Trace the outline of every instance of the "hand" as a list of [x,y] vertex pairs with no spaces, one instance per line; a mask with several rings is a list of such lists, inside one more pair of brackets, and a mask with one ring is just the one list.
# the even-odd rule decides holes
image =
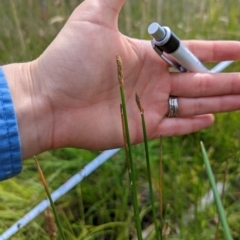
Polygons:
[[[175,73],[169,73],[167,64],[160,59],[151,47],[150,41],[146,41],[130,38],[123,35],[117,30],[118,15],[125,0],[86,0],[75,10],[57,37],[40,57],[34,61],[19,65],[8,65],[4,67],[12,93],[18,119],[24,159],[40,152],[55,148],[70,146],[88,149],[105,149],[123,146],[123,140],[121,126],[119,84],[117,78],[116,53],[122,58],[125,81],[125,87],[131,138],[132,143],[142,142],[142,134],[139,111],[135,102],[135,90],[139,93],[144,108],[148,134],[149,139],[158,138],[160,134],[164,136],[181,135],[195,132],[207,127],[213,123],[214,119],[210,113],[235,110],[240,108],[240,73],[222,74]],[[223,41],[188,41],[184,43],[203,61],[235,60],[240,58],[240,43]],[[177,118],[166,118],[169,95],[177,96],[179,104],[179,113]]]

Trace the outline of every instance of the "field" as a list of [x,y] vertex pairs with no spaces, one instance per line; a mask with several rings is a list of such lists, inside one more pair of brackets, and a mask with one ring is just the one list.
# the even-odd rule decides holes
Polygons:
[[[217,212],[214,203],[203,204],[203,197],[211,190],[203,163],[200,147],[200,140],[204,142],[209,156],[216,180],[220,185],[226,177],[226,186],[223,201],[227,217],[234,239],[240,239],[240,112],[217,114],[215,124],[210,128],[195,134],[180,137],[162,138],[163,177],[163,205],[171,230],[167,239],[195,240],[200,239],[208,240],[215,239]],[[136,235],[124,151],[121,151],[55,203],[68,240],[102,239],[116,240],[135,239]],[[239,26],[240,22],[240,0],[204,0],[200,1],[184,0],[141,0],[128,0],[124,6],[119,18],[119,29],[125,34],[131,37],[149,39],[147,28],[151,22],[156,21],[171,28],[181,39],[234,40],[240,40]],[[0,64],[29,61],[38,57],[50,43],[60,30],[73,10],[82,1],[76,0],[57,0],[53,1],[41,0],[1,0],[0,5],[0,30]],[[47,196],[39,179],[33,159],[24,161],[22,174],[12,179],[0,183],[0,235],[14,223]],[[83,150],[66,148],[47,152],[37,156],[50,188],[52,192],[100,153]],[[147,239],[155,239],[150,208],[150,201],[146,178],[147,174],[145,164],[143,144],[133,146],[134,160],[137,171],[138,196],[143,228],[145,233],[150,233]],[[46,240],[50,238],[45,229],[50,224],[46,214],[41,214],[9,239],[16,240]],[[158,199],[159,183],[159,159],[160,145],[159,139],[149,142],[153,175],[152,179],[156,200]],[[240,71],[240,64],[236,62],[226,69],[226,71]],[[218,239],[224,239],[220,227]],[[159,204],[157,200],[155,209],[159,210]],[[209,68],[215,63],[208,63]]]

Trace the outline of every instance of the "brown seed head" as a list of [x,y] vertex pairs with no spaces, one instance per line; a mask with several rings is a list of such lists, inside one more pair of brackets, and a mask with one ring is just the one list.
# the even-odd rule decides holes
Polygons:
[[45,188],[46,188],[47,184],[44,176],[40,166],[36,157],[37,156],[33,156],[35,161],[35,163],[37,167],[38,173],[39,171],[40,178]]
[[46,231],[48,235],[51,240],[55,239],[55,238],[57,235],[57,225],[56,225],[54,217],[50,209],[48,207],[47,209],[44,213],[45,218],[46,230]]
[[140,98],[137,92],[136,91],[135,96],[136,102],[138,106],[140,113],[143,114],[144,112],[144,110],[141,104]]
[[169,224],[169,220],[168,222],[167,220],[163,227],[162,234],[162,235],[165,239],[170,233],[171,229]]
[[123,76],[122,61],[119,55],[116,55],[117,70],[118,72],[118,80],[121,87],[123,87],[124,83]]

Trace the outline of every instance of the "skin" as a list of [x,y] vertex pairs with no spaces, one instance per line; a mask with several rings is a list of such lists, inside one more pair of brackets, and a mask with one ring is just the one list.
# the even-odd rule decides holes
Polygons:
[[[169,73],[167,64],[153,51],[149,41],[129,38],[118,31],[118,15],[123,5],[126,0],[85,0],[72,14],[63,28],[56,38],[38,59],[26,63],[5,65],[3,67],[11,92],[17,117],[22,147],[23,159],[47,150],[68,146],[95,150],[121,147],[123,143],[119,105],[120,101],[119,86],[117,76],[116,53],[122,58],[124,75],[131,140],[133,144],[142,142],[142,134],[139,111],[135,102],[135,90],[139,93],[144,108],[149,140],[161,136],[168,136],[188,134],[205,128],[211,125],[215,119],[210,113],[229,111],[240,109],[240,73],[203,74],[197,73]],[[208,61],[236,60],[240,58],[240,43],[235,41],[187,41],[183,43],[203,62]],[[166,118],[169,95],[178,96],[179,114],[177,118]]]

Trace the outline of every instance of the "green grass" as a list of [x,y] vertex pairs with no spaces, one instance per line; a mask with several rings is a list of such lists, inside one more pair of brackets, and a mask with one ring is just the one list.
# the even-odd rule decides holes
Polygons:
[[[240,174],[240,116],[239,112],[216,115],[216,123],[210,128],[199,133],[181,137],[163,138],[163,206],[165,211],[169,203],[168,218],[170,220],[171,232],[168,239],[211,239],[216,229],[215,221],[217,212],[214,204],[210,205],[203,212],[197,212],[197,206],[201,198],[211,188],[204,167],[199,142],[203,140],[217,182],[224,179],[226,159],[230,160],[227,181],[228,187],[225,194],[224,205],[230,228],[234,239],[240,239],[240,204],[239,200],[240,194],[239,188]],[[124,240],[136,235],[128,179],[128,175],[125,165],[125,154],[123,150],[109,161],[66,195],[55,203],[68,240],[69,239],[100,239]],[[183,39],[240,39],[239,25],[240,21],[239,10],[240,0],[204,0],[200,1],[184,0],[153,1],[127,0],[119,19],[120,28],[123,33],[133,37],[142,37],[148,39],[147,28],[152,21],[161,20],[161,25],[167,25]],[[0,13],[1,17],[0,26],[1,31],[0,44],[0,64],[25,61],[33,59],[40,55],[60,30],[64,22],[49,24],[49,19],[56,16],[61,16],[66,19],[74,8],[81,0],[61,1],[61,7],[55,5],[53,1],[47,1],[47,19],[41,19],[40,1],[30,0],[19,0],[13,1],[16,5],[18,25],[9,1],[3,0],[0,4]],[[19,177],[0,183],[0,232],[4,231],[45,197],[44,189],[40,182],[33,160],[26,160],[24,164],[24,171]],[[41,154],[38,158],[51,191],[55,189],[95,157],[99,153],[73,149],[63,149]],[[142,228],[146,229],[153,222],[151,212],[143,145],[133,146],[133,158],[136,165],[137,184],[139,189],[138,196],[142,221]],[[15,240],[24,240],[49,239],[44,230],[44,216],[42,214],[10,239]],[[150,157],[152,169],[152,181],[156,200],[158,196],[158,182],[159,140],[149,142]],[[226,71],[240,71],[239,63],[234,63]],[[19,30],[24,40],[25,49],[21,48]],[[220,227],[219,240],[224,238]],[[162,4],[162,8],[156,8],[156,4]],[[155,239],[150,234],[149,239]],[[16,26],[21,26],[17,31]]]

